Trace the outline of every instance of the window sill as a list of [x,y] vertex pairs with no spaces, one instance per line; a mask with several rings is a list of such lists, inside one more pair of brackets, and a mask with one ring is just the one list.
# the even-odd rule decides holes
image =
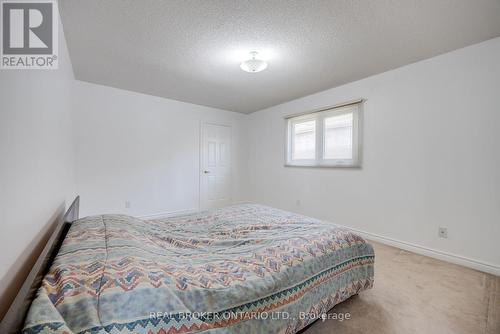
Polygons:
[[343,164],[327,165],[307,164],[302,164],[286,163],[285,162],[284,167],[291,167],[320,168],[340,168],[357,169],[361,169],[362,167],[361,165],[357,164]]

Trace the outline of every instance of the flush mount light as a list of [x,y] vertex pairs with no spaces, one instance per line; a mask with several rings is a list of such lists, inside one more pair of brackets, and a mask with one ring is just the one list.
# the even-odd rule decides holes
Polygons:
[[243,71],[251,73],[256,73],[262,71],[266,69],[268,65],[265,61],[258,59],[257,58],[258,52],[254,51],[250,52],[250,54],[251,58],[245,61],[240,64],[240,67]]

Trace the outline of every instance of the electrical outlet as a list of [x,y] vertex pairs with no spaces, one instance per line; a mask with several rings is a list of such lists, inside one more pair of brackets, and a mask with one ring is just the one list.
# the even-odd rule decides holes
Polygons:
[[300,206],[301,204],[301,200],[300,199],[296,200],[296,204],[295,202],[296,206]]
[[443,227],[439,227],[438,230],[438,236],[441,238],[446,238],[448,237],[447,228]]
[[131,207],[131,205],[130,201],[125,201],[125,208],[127,208],[127,209]]

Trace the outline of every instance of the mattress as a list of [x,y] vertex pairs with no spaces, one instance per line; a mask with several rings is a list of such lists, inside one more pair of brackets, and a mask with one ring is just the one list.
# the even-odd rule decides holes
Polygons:
[[295,333],[340,302],[361,291],[372,287],[374,271],[374,251],[370,244],[349,230],[330,223],[256,204],[245,204],[162,219],[147,221],[124,215],[102,215],[83,218],[73,223],[29,310],[23,333],[130,333],[149,334],[172,333]]

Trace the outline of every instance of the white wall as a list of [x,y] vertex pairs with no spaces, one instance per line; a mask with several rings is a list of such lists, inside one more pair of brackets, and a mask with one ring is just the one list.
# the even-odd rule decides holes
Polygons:
[[64,209],[64,204],[74,195],[71,120],[73,73],[66,47],[62,27],[59,27],[59,70],[0,70],[0,295],[2,302],[0,306],[0,318],[9,305],[32,262],[31,255],[48,227]]
[[[254,201],[306,214],[382,236],[491,264],[500,272],[500,38],[492,40],[365,79],[254,113],[249,116],[247,139],[249,150],[248,198]],[[336,104],[357,98],[365,98],[364,113],[364,152],[362,169],[339,169],[283,167],[284,123],[283,116]],[[448,239],[438,239],[438,226],[448,227]]]
[[[245,115],[108,87],[76,81],[75,117],[76,139],[76,170],[77,190],[81,197],[81,214],[86,215],[106,213],[123,213],[137,216],[194,209],[199,207],[199,165],[200,125],[202,121],[232,125],[233,199],[237,202],[241,197],[240,174],[243,149],[239,135]],[[131,201],[131,209],[125,209],[125,201]]]

